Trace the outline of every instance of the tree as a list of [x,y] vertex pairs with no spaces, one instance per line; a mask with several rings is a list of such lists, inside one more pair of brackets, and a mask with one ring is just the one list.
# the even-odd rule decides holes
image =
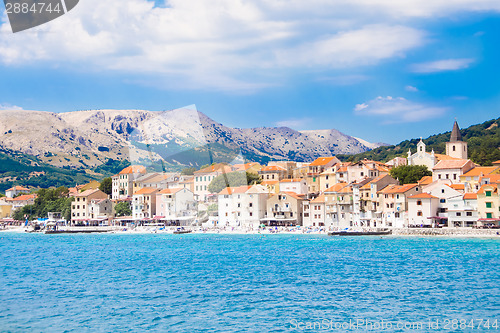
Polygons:
[[188,167],[184,169],[181,172],[182,175],[193,175],[196,170],[196,168],[194,167]]
[[128,216],[132,215],[132,211],[129,202],[123,201],[124,202],[119,202],[115,207],[115,211],[117,216]]
[[99,191],[100,190],[108,195],[111,195],[112,193],[112,181],[111,177],[107,177],[103,179],[99,187]]
[[427,176],[432,176],[432,172],[428,170],[427,166],[419,165],[404,165],[391,169],[390,174],[393,178],[398,179],[401,184],[405,184],[414,183],[418,182],[422,177]]
[[209,185],[207,189],[212,193],[217,193],[227,187],[234,187],[247,185],[260,184],[261,180],[257,174],[253,173],[237,171],[220,175],[213,179]]

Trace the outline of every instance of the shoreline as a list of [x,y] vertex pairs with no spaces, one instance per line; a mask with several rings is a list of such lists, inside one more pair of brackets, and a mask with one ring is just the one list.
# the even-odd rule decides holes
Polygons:
[[[391,235],[385,235],[381,237],[391,237],[395,238],[406,237],[427,237],[450,238],[500,238],[500,229],[483,229],[461,228],[394,228]],[[329,230],[325,230],[297,228],[292,228],[278,227],[278,229],[270,227],[263,229],[222,228],[212,228],[208,229],[198,228],[186,228],[183,229],[190,232],[184,234],[203,234],[226,235],[277,235],[281,234],[298,235],[328,235]],[[133,235],[142,234],[174,234],[178,227],[168,227],[164,228],[156,227],[137,227],[133,229],[122,227],[63,227],[59,230],[68,230],[68,233],[90,234],[94,233],[107,234]],[[0,230],[0,233],[28,233],[27,228],[23,226],[12,226]],[[32,232],[30,233],[45,233],[44,232]],[[355,236],[359,238],[364,236]]]

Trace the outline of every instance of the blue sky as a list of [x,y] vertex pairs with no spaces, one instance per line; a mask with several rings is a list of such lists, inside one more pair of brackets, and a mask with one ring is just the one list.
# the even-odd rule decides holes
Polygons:
[[12,35],[5,12],[1,15],[0,38],[0,108],[19,108],[59,112],[90,109],[132,109],[167,110],[195,104],[200,111],[217,121],[232,127],[287,126],[298,130],[335,128],[347,134],[373,142],[395,143],[408,138],[425,137],[451,129],[455,117],[462,127],[499,117],[500,31],[500,2],[490,0],[468,0],[400,1],[395,4],[387,0],[329,1],[323,0],[299,1],[193,0],[151,1],[141,0],[81,0],[78,6],[64,16],[34,29]]

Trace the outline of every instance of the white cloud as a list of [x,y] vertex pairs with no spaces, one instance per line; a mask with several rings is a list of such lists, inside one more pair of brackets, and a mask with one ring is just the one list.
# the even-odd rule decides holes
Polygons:
[[391,0],[314,0],[308,1],[286,0],[169,0],[166,6],[155,6],[154,2],[145,0],[84,0],[64,16],[34,29],[12,34],[4,12],[2,17],[5,23],[0,26],[0,62],[16,66],[41,64],[48,67],[66,67],[89,71],[111,70],[129,74],[139,73],[143,79],[151,80],[170,87],[189,88],[206,88],[228,90],[253,90],[279,83],[280,70],[305,72],[312,69],[318,71],[334,68],[368,66],[397,57],[404,57],[406,52],[421,46],[426,42],[426,31],[411,26],[415,17],[445,16],[465,11],[500,10],[500,2],[491,0],[466,0],[425,2],[414,0],[395,2]]
[[468,68],[470,64],[474,63],[474,59],[466,58],[460,59],[447,59],[429,62],[423,63],[415,64],[411,66],[412,71],[418,73],[430,73],[446,71],[450,71],[464,69]]
[[8,103],[0,103],[0,110],[23,110],[23,108],[15,105],[12,105]]
[[427,120],[427,119],[439,117],[449,109],[445,107],[439,107],[426,105],[413,102],[401,97],[390,97],[392,96],[382,97],[380,96],[368,102],[356,105],[354,109],[355,114],[361,116],[377,116],[385,123],[416,122]]
[[276,122],[276,126],[279,127],[287,127],[295,129],[303,129],[307,124],[311,122],[311,118],[304,118],[300,119],[292,119],[284,120]]
[[419,91],[418,88],[415,87],[410,85],[407,85],[405,88],[406,91],[413,92],[417,92]]

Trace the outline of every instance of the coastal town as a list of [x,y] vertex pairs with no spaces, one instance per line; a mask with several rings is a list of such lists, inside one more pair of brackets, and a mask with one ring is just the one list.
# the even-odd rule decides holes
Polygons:
[[[150,172],[142,165],[132,165],[111,177],[111,194],[100,190],[100,183],[96,181],[70,188],[67,195],[72,198],[70,220],[65,221],[59,212],[50,212],[46,219],[72,226],[117,226],[129,228],[140,226],[170,226],[188,229],[198,227],[217,229],[233,229],[253,231],[263,228],[283,227],[327,231],[361,228],[396,229],[427,228],[498,228],[500,220],[500,161],[493,162],[493,166],[480,166],[468,159],[467,142],[462,140],[459,126],[455,120],[450,138],[446,145],[446,155],[427,151],[423,140],[418,143],[416,152],[408,151],[407,157],[397,157],[384,163],[366,159],[356,162],[342,162],[335,156],[320,157],[309,163],[290,161],[273,161],[264,166],[257,163],[234,164],[214,163],[188,174],[161,172]],[[5,191],[5,197],[0,198],[0,217],[4,224],[29,223],[13,219],[14,211],[34,203],[37,196],[30,188],[15,186]],[[433,174],[423,177],[414,183],[402,183],[391,175],[391,170],[402,165],[423,165]],[[244,185],[231,183],[229,174],[253,175],[253,181]],[[226,179],[225,187],[215,192],[211,191],[211,184],[217,179]],[[126,216],[117,213],[117,205],[128,207]]]

